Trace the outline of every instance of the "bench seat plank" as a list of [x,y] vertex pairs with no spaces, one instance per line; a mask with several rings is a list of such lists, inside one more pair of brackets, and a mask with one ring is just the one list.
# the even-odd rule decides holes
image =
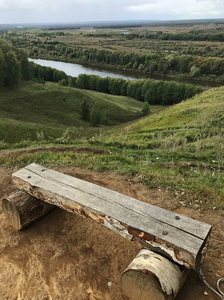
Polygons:
[[129,239],[138,241],[145,247],[164,253],[175,261],[189,268],[197,268],[200,263],[203,248],[205,244],[211,229],[211,225],[194,220],[185,216],[179,215],[146,203],[136,199],[68,175],[63,174],[36,164],[32,164],[12,174],[13,180],[18,187],[25,190],[32,195],[40,199],[49,203],[90,218],[98,222]]

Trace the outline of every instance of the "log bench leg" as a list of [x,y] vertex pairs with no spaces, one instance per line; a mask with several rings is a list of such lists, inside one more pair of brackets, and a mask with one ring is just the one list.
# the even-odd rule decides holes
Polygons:
[[143,300],[147,299],[160,300],[174,299],[188,276],[189,270],[182,266],[177,265],[166,258],[149,250],[143,249],[134,259],[128,267],[122,274],[121,279],[121,283],[123,294],[130,300]]
[[54,208],[55,206],[42,201],[34,197],[23,191],[19,190],[10,194],[11,195],[5,196],[2,200],[2,207],[7,223],[16,229],[16,230],[20,230],[24,228],[32,223],[36,220],[43,216]]

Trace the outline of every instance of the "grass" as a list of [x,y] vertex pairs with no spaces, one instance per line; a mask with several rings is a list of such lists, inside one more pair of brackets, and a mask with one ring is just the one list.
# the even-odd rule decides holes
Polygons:
[[159,161],[164,162],[193,161],[197,162],[210,163],[215,162],[218,166],[222,166],[224,161],[224,131],[223,127],[224,123],[224,96],[223,98],[224,87],[216,89],[211,89],[186,101],[162,111],[149,117],[144,118],[126,127],[122,134],[116,134],[108,135],[103,138],[98,139],[98,142],[110,146],[114,146],[122,148],[135,150],[136,154],[139,158],[145,156],[145,152],[150,157],[151,161],[155,161],[155,157],[159,157]]
[[[132,173],[141,174],[141,176],[150,178],[148,185],[154,187],[163,187],[178,191],[183,194],[182,199],[188,195],[199,202],[201,201],[201,206],[208,208],[224,208],[224,200],[223,202],[224,190],[223,182],[224,176],[224,109],[224,87],[221,88],[209,90],[186,101],[164,110],[149,117],[146,117],[125,127],[121,133],[117,131],[102,137],[92,139],[91,143],[96,145],[103,146],[116,152],[123,155],[126,159],[131,158],[133,161],[131,168],[124,167]],[[192,202],[188,196],[188,203]]]
[[137,176],[139,182],[143,183],[150,188],[155,188],[164,189],[173,193],[178,197],[180,202],[185,206],[199,208],[200,210],[213,209],[224,209],[223,197],[224,193],[223,181],[224,179],[224,174],[208,166],[200,166],[172,165],[154,164],[150,161],[138,161],[132,156],[128,156],[123,153],[114,153],[110,151],[106,153],[97,154],[93,152],[83,152],[65,151],[53,152],[47,150],[43,152],[27,153],[0,157],[0,165],[7,167],[23,167],[31,163],[35,162],[42,165],[50,167],[70,167],[74,166],[94,170],[100,172],[110,171],[129,176]]
[[[2,117],[1,121],[6,127],[0,126],[1,140],[4,135],[9,135],[14,144],[7,143],[7,137],[0,144],[1,149],[32,147],[66,144],[81,146],[89,146],[106,150],[97,154],[89,148],[89,151],[73,151],[65,150],[51,151],[46,147],[46,151],[26,152],[21,152],[9,155],[3,153],[0,157],[0,165],[8,167],[21,167],[34,162],[50,167],[57,166],[77,166],[102,172],[111,171],[130,176],[137,176],[138,180],[151,188],[168,189],[184,205],[197,208],[201,210],[210,209],[224,209],[224,128],[224,87],[209,90],[188,100],[168,108],[152,107],[153,114],[135,121],[110,127],[93,128],[78,118],[75,111],[71,126],[65,119],[78,104],[84,97],[93,103],[97,100],[104,107],[108,107],[112,116],[116,116],[116,120],[125,120],[127,116],[131,119],[140,109],[138,102],[128,98],[111,96],[93,92],[59,87],[53,84],[40,85],[34,84],[30,86],[26,85],[18,91],[6,91],[1,98]],[[33,116],[31,113],[33,100],[39,102],[39,107],[35,102]],[[62,115],[60,122],[60,114],[53,113],[58,107]],[[19,109],[20,103],[24,103],[24,109]],[[28,141],[27,136],[34,134]],[[13,97],[17,97],[18,105]],[[45,113],[48,108],[50,113]],[[116,115],[116,108],[119,113]],[[67,110],[63,111],[67,106]],[[74,124],[78,124],[76,128]]]
[[0,141],[3,143],[16,143],[25,140],[35,141],[39,139],[53,140],[62,137],[69,127],[69,134],[70,138],[75,139],[88,132],[91,136],[93,132],[97,132],[100,130],[91,128],[88,122],[84,122],[81,118],[81,107],[82,101],[86,100],[91,108],[96,102],[98,107],[105,112],[110,125],[115,125],[131,121],[141,116],[142,103],[131,98],[114,96],[95,92],[82,90],[74,88],[64,87],[51,83],[42,84],[32,83],[27,83],[17,89],[5,89],[1,91],[0,102]]

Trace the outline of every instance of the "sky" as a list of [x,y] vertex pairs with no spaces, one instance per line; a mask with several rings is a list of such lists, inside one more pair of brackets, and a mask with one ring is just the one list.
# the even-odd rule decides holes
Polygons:
[[199,19],[205,19],[224,18],[224,0],[138,0],[0,0],[0,24],[19,23],[44,23],[67,22],[77,23],[81,22],[102,21],[140,20],[176,20]]

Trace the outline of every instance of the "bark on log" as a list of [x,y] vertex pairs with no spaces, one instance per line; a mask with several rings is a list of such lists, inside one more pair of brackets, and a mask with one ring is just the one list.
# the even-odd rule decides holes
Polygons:
[[48,203],[42,201],[34,197],[23,191],[16,191],[7,196],[2,199],[2,208],[6,219],[9,225],[13,226],[17,230],[21,230],[32,223],[36,220],[43,216],[54,208],[56,207]]
[[147,299],[160,300],[173,300],[176,296],[187,277],[189,270],[186,268],[172,262],[166,258],[149,250],[144,249],[140,251],[140,252],[128,267],[122,274],[121,279],[121,283],[123,294],[130,300],[143,300]]

